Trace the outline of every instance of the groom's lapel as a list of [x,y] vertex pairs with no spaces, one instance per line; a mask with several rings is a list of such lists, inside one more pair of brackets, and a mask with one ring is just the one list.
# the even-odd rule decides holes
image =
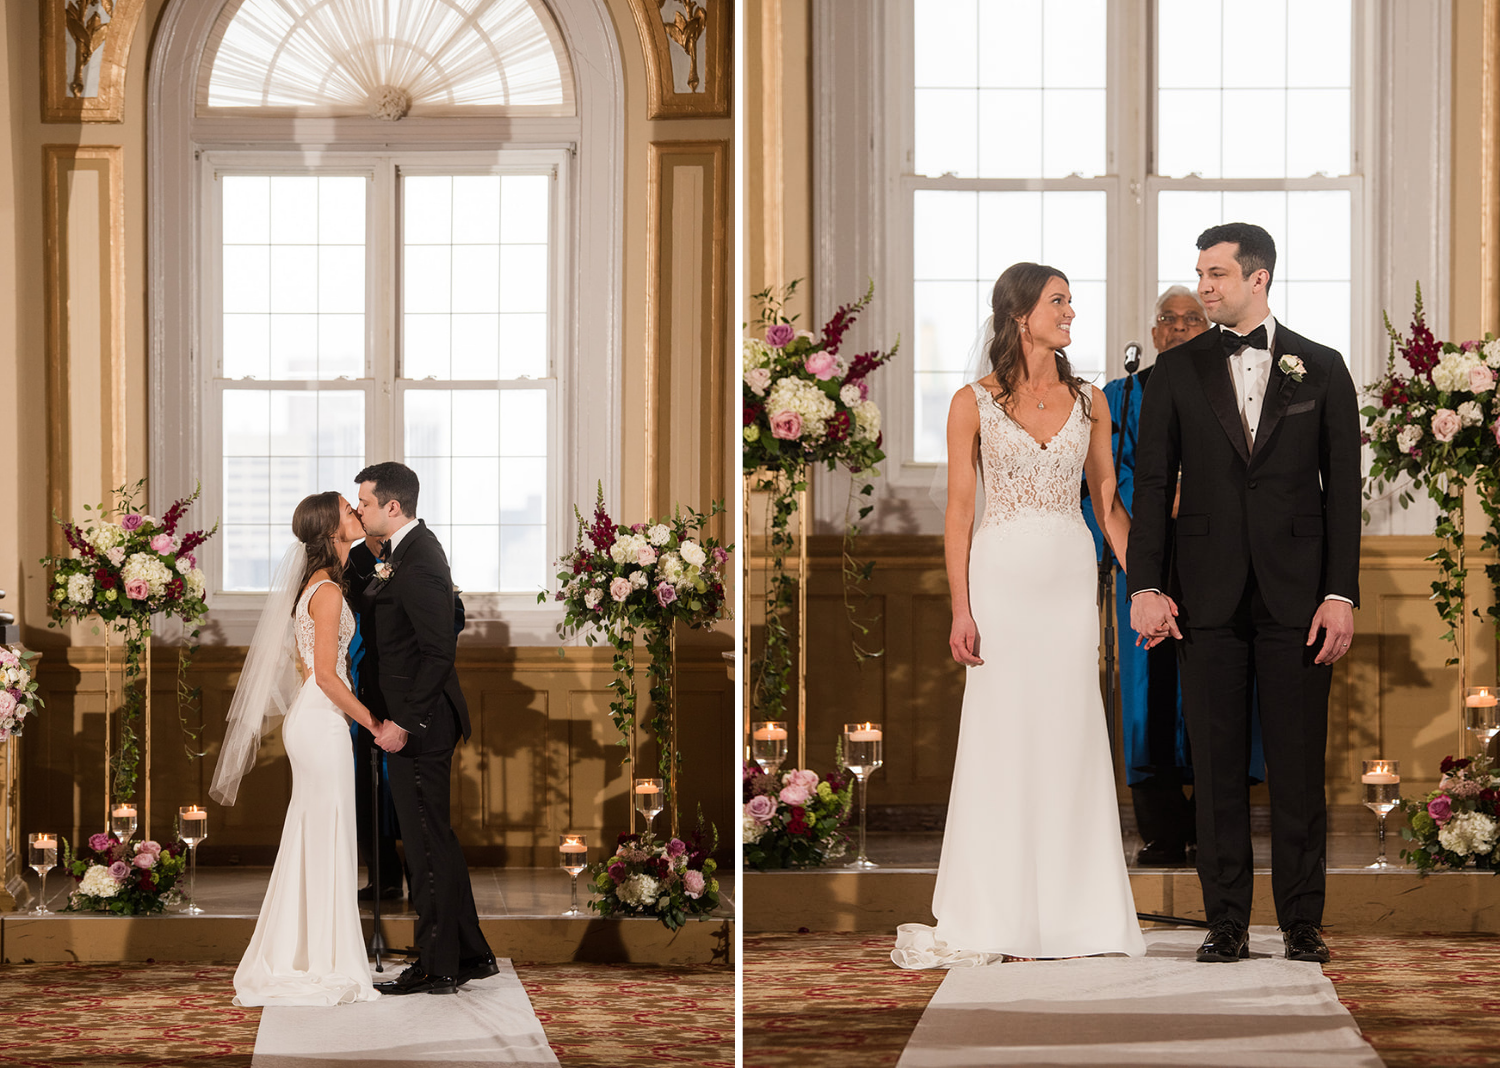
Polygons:
[[1198,337],[1207,340],[1200,342],[1193,362],[1200,377],[1206,398],[1234,447],[1245,463],[1249,464],[1250,454],[1239,412],[1237,399],[1227,360],[1219,346],[1217,331],[1207,331]]
[[[382,588],[388,588],[399,579],[400,571],[400,564],[415,541],[428,533],[423,520],[416,520],[417,527],[405,536],[392,552],[389,561],[392,571],[390,578],[384,583],[371,589],[368,594],[372,596]],[[372,578],[372,583],[378,581]]]
[[1278,321],[1272,343],[1270,375],[1267,386],[1268,403],[1264,405],[1255,437],[1256,445],[1255,456],[1259,457],[1268,446],[1277,425],[1285,413],[1295,392],[1296,383],[1280,369],[1279,363],[1283,355],[1295,351],[1295,343],[1288,344],[1290,333]]

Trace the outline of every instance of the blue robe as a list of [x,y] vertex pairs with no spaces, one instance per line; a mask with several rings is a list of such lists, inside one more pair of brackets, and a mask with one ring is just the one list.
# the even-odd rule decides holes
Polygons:
[[[1117,662],[1119,666],[1123,754],[1128,786],[1136,786],[1153,777],[1160,769],[1175,768],[1181,782],[1193,782],[1190,752],[1182,715],[1180,685],[1176,693],[1175,730],[1157,733],[1175,738],[1170,750],[1152,751],[1148,701],[1150,678],[1147,649],[1136,645],[1137,634],[1130,625],[1130,605],[1123,568],[1116,575]],[[1133,510],[1134,470],[1140,412],[1148,370],[1135,374],[1126,411],[1126,378],[1111,381],[1103,387],[1112,423],[1111,456],[1118,456],[1118,492],[1127,512]],[[1252,782],[1264,781],[1264,765],[1258,720],[1253,716],[1249,775]],[[1090,499],[1083,499],[1084,518],[1094,536],[1097,560],[1103,560],[1104,542]],[[1123,427],[1123,449],[1119,439]]]

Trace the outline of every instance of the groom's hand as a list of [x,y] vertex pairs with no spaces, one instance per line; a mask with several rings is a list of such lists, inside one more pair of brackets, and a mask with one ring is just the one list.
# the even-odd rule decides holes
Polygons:
[[387,719],[379,724],[373,738],[379,747],[388,752],[395,752],[403,748],[407,741],[408,733],[392,720]]
[[1311,646],[1315,643],[1319,629],[1323,629],[1326,634],[1314,662],[1318,664],[1333,664],[1347,652],[1351,644],[1354,629],[1351,604],[1337,599],[1327,599],[1322,602],[1313,618],[1305,645]]
[[1179,610],[1172,599],[1163,594],[1153,591],[1146,591],[1136,595],[1131,602],[1131,626],[1137,633],[1136,645],[1151,649],[1168,636],[1181,639],[1182,635],[1175,620]]

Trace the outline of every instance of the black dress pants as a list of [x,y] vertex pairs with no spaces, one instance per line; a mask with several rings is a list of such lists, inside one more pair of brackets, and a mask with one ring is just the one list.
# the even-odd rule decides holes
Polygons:
[[1309,621],[1298,627],[1283,626],[1268,613],[1252,572],[1235,615],[1225,627],[1186,628],[1178,647],[1186,725],[1193,752],[1198,843],[1197,866],[1209,922],[1229,919],[1248,924],[1252,898],[1253,864],[1247,779],[1251,717],[1259,713],[1271,806],[1272,840],[1272,890],[1281,927],[1298,922],[1321,923],[1325,896],[1326,839],[1325,754],[1331,666],[1313,663],[1323,640],[1306,645]]
[[413,903],[418,915],[415,934],[421,967],[431,975],[453,976],[461,964],[489,956],[491,951],[480,929],[467,864],[450,821],[451,763],[458,736],[457,714],[436,714],[425,732],[411,734],[404,749],[391,754],[388,763],[391,789],[405,847]]

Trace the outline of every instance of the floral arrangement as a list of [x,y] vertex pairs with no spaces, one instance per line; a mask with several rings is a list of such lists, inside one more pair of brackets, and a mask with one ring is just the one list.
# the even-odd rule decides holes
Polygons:
[[683,926],[689,916],[711,914],[719,905],[719,883],[713,876],[717,866],[710,856],[717,838],[704,847],[699,834],[692,844],[675,837],[660,843],[650,834],[620,834],[614,856],[589,867],[591,886],[598,896],[588,906],[603,917],[623,915],[657,916],[667,928],[675,930]]
[[[1440,510],[1434,532],[1445,542],[1430,558],[1439,565],[1439,578],[1432,583],[1433,599],[1449,629],[1444,638],[1457,644],[1457,630],[1464,611],[1464,536],[1462,510],[1466,484],[1473,482],[1490,523],[1480,543],[1485,549],[1500,550],[1500,394],[1495,388],[1500,367],[1500,341],[1487,334],[1484,339],[1459,343],[1439,342],[1425,323],[1421,294],[1418,286],[1409,338],[1384,321],[1391,341],[1386,372],[1366,389],[1371,402],[1361,410],[1367,424],[1363,438],[1375,456],[1364,488],[1366,499],[1405,478],[1410,484],[1397,490],[1400,505],[1409,506],[1413,490],[1424,488]],[[1492,583],[1500,586],[1500,564],[1489,564],[1485,570]],[[1489,615],[1500,627],[1500,605],[1490,606]],[[1399,350],[1404,367],[1395,361]]]
[[[702,533],[711,520],[725,511],[722,502],[714,502],[707,515],[690,509],[684,514],[627,526],[616,522],[606,510],[601,483],[592,516],[587,519],[575,509],[578,525],[575,547],[558,562],[558,591],[552,596],[564,605],[565,615],[558,629],[561,637],[582,632],[590,646],[601,631],[614,648],[611,716],[621,735],[618,745],[628,746],[636,718],[635,648],[637,635],[643,638],[649,657],[650,697],[654,711],[650,726],[658,742],[658,764],[667,785],[666,805],[675,812],[671,770],[680,759],[675,739],[672,632],[678,623],[691,628],[706,628],[725,614],[725,568],[733,549]],[[540,604],[549,598],[545,591],[537,596]]]
[[1471,859],[1478,870],[1500,871],[1500,859],[1495,849],[1500,833],[1500,779],[1486,757],[1482,755],[1473,759],[1445,757],[1440,766],[1443,776],[1437,789],[1420,799],[1403,799],[1398,806],[1407,815],[1409,826],[1401,829],[1403,838],[1414,843],[1414,848],[1402,850],[1401,856],[1424,874],[1433,870],[1465,868]]
[[[83,507],[94,516],[81,524],[57,519],[72,553],[68,557],[43,557],[42,564],[51,570],[51,627],[93,616],[103,621],[108,631],[120,631],[125,637],[125,701],[119,746],[109,767],[111,800],[133,798],[139,755],[135,726],[148,699],[138,686],[149,644],[153,614],[180,618],[190,638],[180,649],[178,679],[179,715],[190,743],[196,738],[196,728],[188,728],[188,708],[199,695],[185,680],[202,619],[206,612],[206,582],[195,552],[218,528],[179,533],[179,526],[202,489],[174,502],[160,519],[146,513],[137,502],[145,493],[144,479],[116,491],[112,506]],[[199,756],[189,744],[188,756]]]
[[38,654],[17,646],[0,646],[0,726],[0,741],[21,735],[26,717],[45,704],[37,692],[38,687],[28,663]]
[[75,856],[65,838],[62,868],[79,883],[63,912],[106,912],[118,915],[157,914],[178,899],[174,887],[187,862],[187,846],[179,840],[164,847],[155,841],[119,841],[109,834],[97,833],[90,837],[88,845]]
[[860,300],[840,306],[818,333],[798,329],[785,310],[800,284],[795,280],[782,288],[768,288],[753,296],[760,308],[752,330],[742,346],[742,468],[755,489],[770,492],[767,538],[771,557],[771,578],[766,589],[765,653],[753,670],[753,702],[763,719],[779,719],[789,685],[791,658],[789,638],[782,618],[795,596],[796,581],[786,574],[784,560],[793,547],[789,524],[800,492],[806,489],[809,468],[819,464],[869,476],[851,482],[846,507],[842,568],[845,608],[850,623],[855,658],[860,663],[880,653],[861,646],[872,621],[861,619],[862,583],[870,577],[872,564],[858,562],[852,551],[859,524],[873,508],[856,502],[871,496],[878,463],[884,460],[880,407],[870,399],[869,375],[895,357],[900,341],[887,352],[878,349],[847,357],[840,352],[844,336],[874,297],[873,280]]
[[842,829],[850,815],[854,778],[831,775],[821,781],[816,772],[806,769],[794,769],[767,775],[757,764],[746,762],[743,770],[741,838],[745,865],[760,870],[819,866],[844,854],[848,843]]

